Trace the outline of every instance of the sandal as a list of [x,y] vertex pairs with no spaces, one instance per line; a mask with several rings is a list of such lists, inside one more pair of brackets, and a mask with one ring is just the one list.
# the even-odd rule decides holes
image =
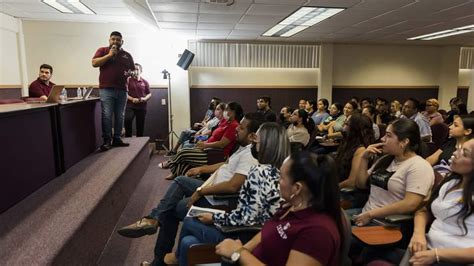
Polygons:
[[165,177],[165,180],[174,180],[176,176],[173,174],[169,174],[169,175]]
[[158,168],[159,167],[162,169],[167,169],[171,168],[169,166],[169,161],[164,161],[166,162],[162,162],[158,164]]

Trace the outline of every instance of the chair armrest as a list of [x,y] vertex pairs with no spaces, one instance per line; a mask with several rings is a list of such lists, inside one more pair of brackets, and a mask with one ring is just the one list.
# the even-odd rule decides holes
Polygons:
[[356,191],[356,188],[353,188],[348,187],[340,189],[340,192],[345,193],[352,193]]
[[254,232],[256,233],[261,231],[262,227],[262,225],[255,225],[251,226],[217,226],[218,229],[222,232],[226,234],[231,233],[249,233]]
[[396,223],[401,224],[399,223],[409,222],[413,220],[414,218],[415,217],[411,214],[401,214],[397,215],[392,215],[385,217],[385,221],[389,222],[390,223]]
[[217,195],[212,195],[213,199],[218,200],[234,200],[239,198],[239,194],[219,194]]

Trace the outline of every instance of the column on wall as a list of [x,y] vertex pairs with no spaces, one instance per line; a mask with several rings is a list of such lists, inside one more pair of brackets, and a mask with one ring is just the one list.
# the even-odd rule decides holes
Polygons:
[[439,84],[438,99],[440,103],[440,108],[442,109],[449,110],[449,100],[457,95],[457,91],[459,72],[459,66],[460,46],[446,46],[441,49],[441,57],[439,79]]
[[470,111],[474,111],[474,61],[472,62],[470,73],[470,82],[467,99],[467,109]]
[[22,90],[22,96],[28,96],[28,85],[29,87],[28,79],[26,57],[25,42],[23,30],[23,24],[21,19],[18,19],[18,42],[19,58],[21,74]]
[[330,43],[320,45],[320,58],[319,67],[318,90],[318,98],[326,98],[330,102],[332,102],[332,96],[333,74],[333,45],[334,44]]

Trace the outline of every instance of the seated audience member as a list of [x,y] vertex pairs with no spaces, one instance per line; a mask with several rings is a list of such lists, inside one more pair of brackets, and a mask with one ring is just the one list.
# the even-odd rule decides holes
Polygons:
[[311,118],[316,111],[317,106],[317,102],[314,100],[308,100],[306,103],[305,109],[308,114],[308,117]]
[[310,135],[308,127],[309,127],[308,122],[308,113],[303,109],[297,109],[299,110],[294,110],[290,118],[291,123],[288,128],[287,132],[290,142],[298,142],[306,146],[310,139]]
[[425,111],[421,113],[427,118],[430,124],[430,126],[444,122],[442,115],[438,112],[439,106],[439,101],[433,98],[427,100],[425,106]]
[[[202,207],[212,207],[218,205],[225,205],[226,202],[214,200],[210,195],[219,194],[230,194],[237,193],[246,179],[246,177],[251,167],[259,163],[252,155],[251,143],[255,141],[257,130],[264,121],[264,116],[259,113],[250,113],[245,115],[237,129],[237,134],[239,149],[230,156],[229,160],[225,163],[219,163],[215,165],[206,165],[191,169],[185,174],[188,176],[180,176],[173,180],[168,189],[165,195],[160,201],[157,207],[152,210],[150,214],[144,217],[140,220],[128,226],[119,229],[118,233],[126,237],[136,238],[149,234],[155,234],[159,225],[159,232],[154,251],[155,255],[153,265],[164,265],[163,261],[165,254],[171,252],[173,247],[180,220],[184,219],[187,212],[187,205],[192,204]],[[192,177],[196,175],[213,173],[206,182]]]
[[364,98],[361,101],[361,108],[365,108],[368,105],[374,105],[373,102],[374,101],[370,98],[366,98],[368,97]]
[[318,125],[322,123],[329,115],[328,111],[329,103],[327,99],[323,98],[321,99],[319,99],[317,103],[317,108],[316,113],[315,111],[311,117],[311,118],[314,122],[315,125]]
[[474,137],[474,116],[466,115],[461,116],[455,116],[454,122],[450,125],[449,130],[449,138],[447,142],[445,142],[443,146],[426,159],[432,166],[440,166],[439,171],[441,174],[449,172],[449,160],[456,149],[461,146],[465,142]]
[[176,154],[177,150],[187,141],[191,139],[196,132],[201,130],[206,127],[212,129],[218,125],[220,121],[215,119],[214,114],[215,110],[220,103],[221,105],[221,101],[218,97],[213,97],[210,102],[204,118],[201,123],[195,123],[191,129],[183,130],[180,135],[177,143],[165,156],[169,157]]
[[347,118],[351,116],[354,112],[355,111],[357,111],[357,105],[353,102],[347,102],[343,110],[343,115],[339,116],[336,120],[331,122],[329,126],[328,131],[327,138],[340,138],[342,137],[342,133],[341,133]]
[[224,112],[223,119],[226,121],[221,121],[218,128],[213,131],[211,137],[206,141],[201,141],[197,142],[194,148],[183,148],[167,162],[160,163],[159,168],[170,168],[172,173],[166,179],[172,179],[177,176],[183,175],[191,168],[207,164],[207,154],[203,149],[212,148],[223,149],[225,157],[229,156],[236,142],[236,138],[235,129],[239,126],[239,121],[243,115],[242,107],[237,102],[229,102]]
[[378,140],[380,137],[380,130],[378,126],[375,122],[376,110],[372,105],[367,105],[362,111],[362,115],[364,115],[368,117],[372,123],[374,134],[375,139]]
[[437,189],[434,190],[428,204],[415,214],[414,225],[414,233],[408,248],[411,254],[410,263],[414,265],[465,265],[474,263],[474,220],[473,209],[474,203],[473,199],[474,187],[474,140],[469,140],[460,147],[454,153],[451,165],[453,173],[446,178]]
[[133,121],[136,116],[136,136],[142,138],[145,124],[145,119],[147,106],[147,102],[152,96],[149,85],[148,81],[147,81],[141,77],[142,70],[142,66],[135,62],[135,72],[132,76],[127,79],[127,103],[125,113],[125,119],[124,123],[125,129],[125,137],[131,137],[132,133]]
[[395,100],[391,102],[390,111],[390,113],[393,119],[399,119],[402,114],[401,109],[402,111],[402,108],[401,103],[397,100]]
[[298,109],[306,109],[307,101],[306,99],[300,99],[298,105]]
[[207,110],[203,119],[200,123],[196,123],[193,125],[193,129],[196,130],[198,130],[204,126],[204,123],[208,121],[213,118],[214,112],[215,109],[218,104],[222,102],[222,100],[216,97],[212,97]]
[[337,151],[336,161],[338,162],[338,172],[339,188],[355,188],[355,181],[362,155],[367,147],[375,142],[374,133],[372,127],[372,123],[369,118],[356,112],[355,114],[351,115],[344,128],[343,139]]
[[350,101],[356,103],[358,107],[357,109],[360,111],[362,110],[359,99],[359,98],[355,96],[351,98]]
[[29,97],[35,98],[39,98],[42,100],[46,101],[52,89],[55,84],[49,80],[51,79],[53,72],[53,67],[47,64],[42,64],[40,67],[39,73],[39,77],[29,85]]
[[[421,141],[418,127],[414,121],[402,118],[395,121],[387,127],[386,134],[382,139],[382,143],[372,144],[363,153],[356,180],[356,185],[358,188],[365,189],[369,181],[370,187],[370,193],[369,198],[361,213],[355,216],[355,224],[358,226],[368,225],[372,218],[383,218],[390,215],[401,214],[408,214],[413,213],[420,207],[424,200],[429,194],[434,181],[434,172],[428,162],[419,156]],[[369,159],[375,155],[379,155],[383,152],[385,155],[376,161],[372,167],[368,170]],[[352,209],[348,213],[355,214],[360,211]]]
[[280,120],[280,125],[284,127],[284,128],[288,128],[288,127],[291,123],[290,118],[294,110],[294,109],[288,106],[285,106],[281,108],[279,120]]
[[265,223],[261,232],[257,234],[254,238],[244,245],[238,240],[226,239],[216,246],[216,254],[232,259],[242,265],[326,265],[335,266],[341,263],[341,249],[343,241],[344,232],[339,204],[339,193],[336,180],[334,161],[328,156],[318,156],[305,151],[292,155],[284,163],[281,169],[280,188],[282,198],[288,203],[273,218]]
[[257,99],[257,111],[263,113],[265,117],[265,119],[269,122],[276,122],[277,118],[275,113],[272,111],[271,106],[271,98],[268,96],[262,96],[258,98]]
[[335,121],[342,114],[343,108],[341,104],[336,102],[337,103],[333,103],[329,109],[329,116],[318,125],[317,126],[318,131],[323,134],[327,133],[329,127],[331,122]]
[[255,141],[253,144],[252,153],[259,163],[251,168],[244,183],[240,189],[237,207],[229,212],[225,213],[212,214],[208,213],[200,214],[196,217],[188,217],[184,219],[182,229],[179,238],[179,243],[175,258],[174,253],[172,253],[165,258],[165,263],[174,262],[178,256],[180,265],[188,265],[186,260],[188,248],[193,244],[202,243],[218,243],[224,239],[224,234],[216,227],[223,226],[244,226],[261,225],[272,217],[280,205],[280,190],[279,185],[280,173],[279,169],[284,160],[290,153],[290,144],[285,130],[276,123],[264,123],[257,132]]
[[458,105],[462,103],[463,103],[461,98],[455,97],[453,98],[451,98],[449,103],[451,108],[450,111],[447,112],[447,118],[445,119],[445,123],[449,125],[453,122],[455,114],[456,115],[460,115]]
[[[226,103],[219,103],[215,109],[214,113],[214,117],[210,120],[204,123],[204,126],[198,131],[194,134],[186,134],[185,131],[182,132],[178,141],[178,143],[182,143],[182,148],[193,148],[198,141],[206,141],[211,135],[213,130],[218,127],[220,122],[226,122],[223,118],[223,114],[226,107]],[[177,145],[178,150],[181,145]]]
[[389,101],[383,98],[378,98],[376,101],[376,107],[377,113],[375,121],[376,124],[380,124],[387,125],[392,121],[392,117],[389,110]]
[[412,98],[408,98],[410,99],[406,100],[403,106],[402,112],[404,117],[408,118],[416,122],[417,126],[418,124],[420,134],[422,141],[426,142],[430,142],[432,134],[429,122],[425,116],[424,116],[419,112],[420,108],[420,104],[418,100]]

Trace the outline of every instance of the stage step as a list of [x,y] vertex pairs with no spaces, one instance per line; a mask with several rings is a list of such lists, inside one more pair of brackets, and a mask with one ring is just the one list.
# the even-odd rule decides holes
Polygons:
[[64,174],[53,180],[19,203],[0,215],[0,261],[2,265],[42,265],[46,264],[65,265],[91,265],[96,264],[109,238],[113,232],[116,223],[132,194],[147,168],[150,160],[149,137],[125,139],[131,146],[122,148],[114,148],[106,152],[92,154],[72,167]]

